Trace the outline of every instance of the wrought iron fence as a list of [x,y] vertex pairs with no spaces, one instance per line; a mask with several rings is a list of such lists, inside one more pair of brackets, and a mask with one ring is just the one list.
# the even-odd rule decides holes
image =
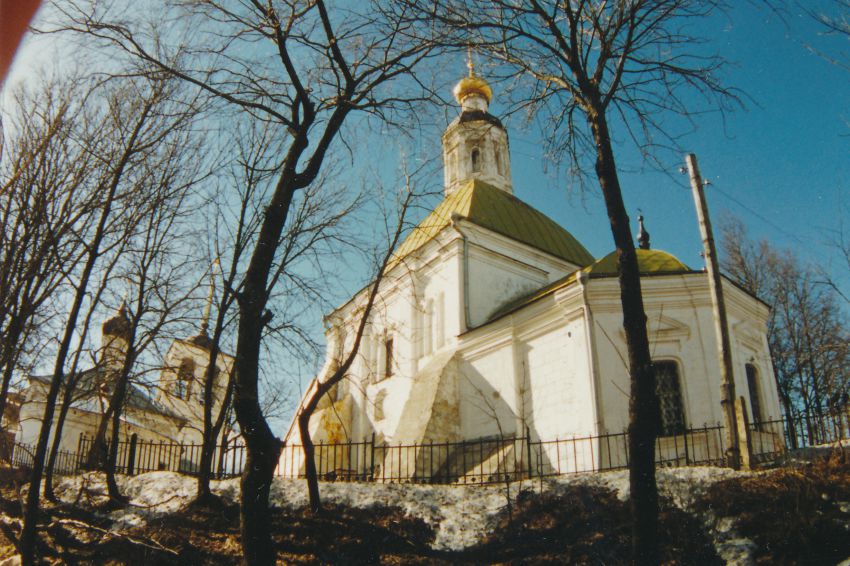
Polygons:
[[[81,454],[79,451],[75,452],[62,450],[57,453],[56,461],[54,467],[54,473],[58,475],[71,475],[79,472],[81,465]],[[27,444],[15,443],[13,446],[9,463],[13,468],[22,468],[27,469],[31,468],[34,459],[35,447]]]
[[[555,476],[594,471],[625,469],[629,466],[628,433],[619,433],[551,440],[535,440],[527,430],[525,436],[504,438],[498,437],[456,442],[431,442],[419,444],[377,444],[374,438],[357,442],[325,444],[317,443],[314,448],[314,458],[319,478],[328,481],[358,481],[477,484],[496,483],[530,478]],[[725,447],[722,426],[716,425],[686,430],[682,435],[660,438],[656,442],[656,461],[659,466],[676,466],[702,464],[711,465],[723,464]],[[301,445],[287,445],[282,452],[277,471],[277,475],[293,478],[304,478],[304,453]]]
[[[629,465],[628,432],[550,440],[535,439],[527,429],[524,436],[483,438],[470,441],[386,445],[372,437],[361,441],[314,445],[314,459],[320,479],[327,481],[359,481],[456,484],[485,484],[596,471],[626,469]],[[754,464],[775,460],[787,448],[807,447],[850,437],[850,412],[846,411],[815,416],[801,415],[749,425],[747,439]],[[133,437],[118,442],[117,472],[131,475],[165,469],[194,475],[200,469],[201,445],[143,441]],[[657,438],[655,450],[657,466],[722,465],[725,459],[726,441],[723,427],[718,424],[689,429],[678,435]],[[245,463],[245,446],[234,442],[215,447],[211,476],[221,479],[240,475]],[[76,452],[64,451],[59,454],[55,474],[74,474],[84,469],[94,440],[81,435]],[[278,476],[303,479],[305,458],[302,446],[293,444],[283,447],[276,472]],[[32,447],[17,443],[12,451],[11,466],[27,468],[32,464]]]
[[[134,475],[154,471],[174,471],[189,474],[196,474],[200,468],[202,445],[159,441],[143,441],[132,435],[129,439],[119,441],[116,462],[116,471],[121,474]],[[241,474],[244,464],[244,445],[230,443],[216,446],[212,461],[212,478],[223,479]],[[89,469],[89,457],[94,444],[93,438],[81,434],[76,451],[63,450],[58,453],[54,471],[58,475],[71,475]],[[31,468],[36,447],[28,444],[15,443],[8,463],[14,468]],[[108,442],[104,449],[110,450]]]
[[749,424],[749,439],[755,462],[760,463],[773,460],[787,449],[805,448],[850,439],[850,408],[838,411],[826,412],[819,414],[798,413],[778,419]]

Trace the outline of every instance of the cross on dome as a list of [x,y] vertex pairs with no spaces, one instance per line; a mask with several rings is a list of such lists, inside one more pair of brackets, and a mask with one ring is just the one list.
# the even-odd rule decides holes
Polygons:
[[464,110],[481,110],[486,112],[493,95],[492,90],[487,81],[482,78],[475,73],[471,45],[468,49],[467,61],[468,75],[459,81],[454,88],[453,93],[458,102]]

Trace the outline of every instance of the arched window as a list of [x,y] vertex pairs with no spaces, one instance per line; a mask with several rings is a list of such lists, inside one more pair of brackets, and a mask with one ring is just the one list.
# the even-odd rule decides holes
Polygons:
[[753,364],[747,363],[745,366],[748,389],[750,401],[752,419],[753,423],[759,423],[763,421],[762,407],[759,390],[758,370]]
[[685,433],[685,421],[678,364],[673,361],[665,360],[654,362],[656,378],[656,391],[659,401],[660,417],[659,436],[671,436]]
[[481,169],[481,157],[479,148],[474,148],[471,152],[471,156],[472,172],[479,172]]
[[[216,392],[217,388],[221,385],[220,381],[221,375],[221,371],[217,366],[213,370],[212,392],[213,391],[212,399],[215,400]],[[205,403],[205,395],[204,386],[202,385],[200,390],[197,395],[198,403],[203,406]],[[204,372],[204,381],[206,378],[206,369]]]
[[194,378],[195,364],[193,360],[189,358],[182,359],[182,361],[178,370],[177,377],[175,384],[175,397],[189,401],[191,394],[191,385]]
[[449,183],[454,182],[457,178],[457,157],[453,151],[449,156],[448,163]]
[[503,167],[502,163],[501,152],[498,146],[495,150],[495,163],[497,171],[499,175],[504,175]]

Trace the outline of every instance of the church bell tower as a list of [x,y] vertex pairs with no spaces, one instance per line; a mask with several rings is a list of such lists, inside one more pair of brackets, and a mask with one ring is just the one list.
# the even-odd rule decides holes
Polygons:
[[448,127],[442,137],[446,196],[450,195],[459,187],[470,180],[478,179],[512,194],[508,139],[506,130],[499,119],[488,112],[488,107],[492,97],[492,89],[484,79],[476,75],[470,58],[468,65],[470,73],[455,86],[453,93],[461,108],[461,113]]
[[107,371],[119,371],[123,365],[129,349],[129,345],[132,335],[132,324],[129,318],[126,302],[123,301],[117,312],[102,325],[102,346],[100,354],[101,363]]

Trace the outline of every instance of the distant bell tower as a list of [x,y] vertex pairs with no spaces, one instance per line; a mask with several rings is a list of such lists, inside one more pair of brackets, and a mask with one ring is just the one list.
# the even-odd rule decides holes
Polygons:
[[102,336],[101,362],[108,371],[117,371],[122,367],[127,354],[132,333],[132,325],[128,315],[126,302],[122,301],[120,308],[112,317],[105,321],[102,327]]
[[461,113],[448,127],[442,137],[446,196],[450,195],[459,187],[470,180],[478,179],[512,194],[508,138],[507,133],[500,120],[488,112],[488,107],[492,97],[492,90],[486,81],[475,74],[470,54],[468,63],[469,73],[455,87],[453,93],[461,108]]

